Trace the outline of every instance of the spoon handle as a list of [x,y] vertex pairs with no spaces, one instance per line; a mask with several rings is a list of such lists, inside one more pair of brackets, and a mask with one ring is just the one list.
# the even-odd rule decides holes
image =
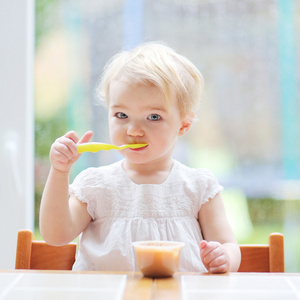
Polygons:
[[77,145],[78,151],[78,153],[89,152],[97,152],[101,150],[121,150],[127,148],[139,148],[144,147],[148,144],[130,144],[119,146],[109,144],[101,143],[83,143]]

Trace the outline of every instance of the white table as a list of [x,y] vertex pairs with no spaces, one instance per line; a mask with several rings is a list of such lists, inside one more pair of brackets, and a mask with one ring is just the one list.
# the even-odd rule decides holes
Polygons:
[[218,299],[266,300],[271,299],[289,300],[290,299],[300,300],[300,273],[233,273],[221,275],[217,275],[194,273],[176,273],[172,278],[158,279],[145,278],[139,273],[85,272],[75,272],[67,271],[63,272],[55,271],[51,272],[35,271],[0,271],[0,300],[19,299],[28,299],[32,300],[39,299],[61,299],[65,300],[70,299],[74,300],[81,299],[127,299],[131,300],[138,299],[144,300],[157,299],[187,300],[200,299],[207,299],[211,300]]
[[209,300],[220,299],[224,300],[228,299],[232,300],[239,299],[247,300],[253,299],[257,300],[278,299],[282,300],[295,299],[300,300],[300,276],[289,275],[259,274],[242,273],[234,274],[232,273],[227,276],[182,276],[181,280],[182,292],[182,300],[205,299],[211,299]]

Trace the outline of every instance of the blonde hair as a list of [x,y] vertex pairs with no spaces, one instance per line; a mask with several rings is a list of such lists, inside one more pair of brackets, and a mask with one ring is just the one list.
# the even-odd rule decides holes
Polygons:
[[123,79],[132,84],[137,84],[154,85],[160,89],[169,104],[172,88],[175,93],[176,98],[178,102],[181,115],[185,117],[196,111],[202,90],[204,85],[202,76],[198,69],[188,59],[183,56],[178,54],[172,49],[160,43],[145,43],[130,51],[123,51],[113,56],[108,62],[105,67],[99,86],[97,90],[101,100],[105,101],[108,106],[109,102],[109,94],[110,84],[112,80],[118,80]]

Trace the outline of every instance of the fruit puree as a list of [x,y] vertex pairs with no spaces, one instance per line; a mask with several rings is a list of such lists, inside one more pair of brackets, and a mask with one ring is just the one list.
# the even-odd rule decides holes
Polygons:
[[144,242],[137,242],[133,243],[136,255],[136,263],[138,268],[145,276],[150,277],[169,277],[173,275],[173,273],[177,271],[179,262],[180,253],[184,243],[174,242],[149,241]]

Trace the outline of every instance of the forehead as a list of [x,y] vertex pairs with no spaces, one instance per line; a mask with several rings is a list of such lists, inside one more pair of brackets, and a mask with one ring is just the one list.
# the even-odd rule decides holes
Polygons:
[[108,106],[110,107],[121,104],[125,104],[134,100],[138,102],[148,104],[148,105],[152,103],[153,105],[163,107],[165,108],[169,106],[169,102],[159,88],[153,84],[149,83],[145,84],[141,83],[130,83],[125,80],[113,80],[110,85],[108,93]]

